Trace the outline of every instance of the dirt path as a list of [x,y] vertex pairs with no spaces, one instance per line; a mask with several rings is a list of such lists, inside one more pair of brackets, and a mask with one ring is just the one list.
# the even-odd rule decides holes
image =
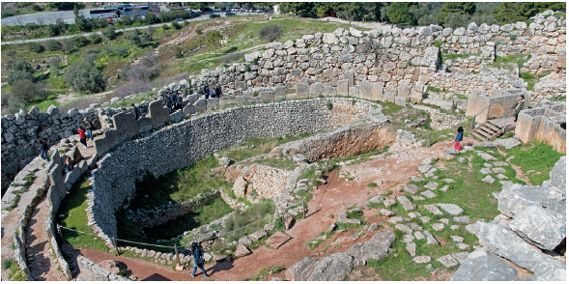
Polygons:
[[[59,265],[54,253],[48,241],[45,229],[45,223],[50,217],[49,212],[51,204],[45,197],[39,202],[34,211],[26,229],[26,256],[29,268],[34,280],[45,281],[65,281],[66,277],[62,271],[58,270]],[[84,159],[90,159],[95,152],[94,145],[89,146],[85,150],[79,143],[78,148]],[[38,176],[35,181],[41,180]],[[93,142],[88,142],[89,145]],[[45,174],[43,171],[41,173]]]
[[[445,141],[434,145],[428,149],[424,148],[391,152],[387,157],[379,156],[373,160],[356,165],[342,168],[342,171],[355,171],[353,182],[338,177],[338,171],[332,172],[328,175],[327,184],[320,186],[312,192],[314,197],[308,205],[307,218],[298,221],[287,233],[293,238],[276,251],[262,246],[254,251],[252,255],[238,259],[231,263],[206,264],[206,268],[212,279],[238,281],[255,276],[259,270],[271,265],[284,265],[287,269],[304,257],[313,256],[321,257],[337,252],[343,252],[353,244],[368,240],[374,234],[354,240],[349,238],[339,246],[322,250],[311,250],[304,244],[314,239],[336,220],[337,212],[342,205],[353,205],[366,200],[383,190],[392,190],[397,197],[400,193],[394,188],[414,175],[418,174],[417,167],[426,158],[437,154],[441,151],[455,144],[451,141]],[[140,280],[202,280],[201,277],[192,278],[188,275],[188,271],[180,272],[145,261],[120,256],[116,257],[109,253],[86,249],[74,250],[73,255],[81,254],[95,262],[112,259],[121,262],[126,266],[126,270]],[[369,222],[383,221],[382,217],[376,217],[377,208],[363,212]],[[366,185],[371,181],[377,182],[380,186],[371,192]],[[333,236],[338,238],[352,236],[347,231]],[[64,250],[69,253],[73,249],[68,246]],[[276,275],[270,275],[283,277],[284,271]]]
[[51,205],[45,196],[39,203],[32,214],[32,218],[29,222],[26,232],[26,255],[30,271],[34,280],[41,281],[65,281],[66,279],[63,273],[57,270],[59,266],[49,243],[48,244],[47,235],[45,229],[45,222],[51,217],[48,213]]

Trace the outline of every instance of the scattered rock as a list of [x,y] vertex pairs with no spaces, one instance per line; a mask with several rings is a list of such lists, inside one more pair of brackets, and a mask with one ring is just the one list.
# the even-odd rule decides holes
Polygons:
[[236,250],[234,254],[236,258],[238,258],[246,256],[250,254],[251,254],[251,252],[245,245],[241,244],[239,244],[238,246],[237,244]]
[[421,191],[421,195],[422,195],[428,198],[435,198],[436,196],[436,194],[429,190],[427,190],[422,192]]
[[413,184],[408,184],[402,189],[405,191],[412,194],[416,194],[419,190],[419,187]]
[[464,250],[469,250],[470,248],[470,246],[466,244],[462,243],[458,243],[457,246],[459,249]]
[[483,181],[491,184],[494,183],[495,179],[492,176],[488,175],[483,179],[481,180]]
[[424,217],[420,217],[421,222],[426,223],[428,223],[430,221],[430,217],[426,216],[422,216]]
[[453,275],[450,281],[518,281],[517,273],[517,269],[506,261],[485,249],[478,249],[469,254],[467,258],[463,261],[461,265]]
[[391,217],[389,221],[387,221],[393,224],[396,224],[400,222],[403,222],[404,221],[403,218],[404,217],[398,216],[394,217]]
[[380,212],[383,215],[389,217],[395,215],[395,213],[389,210],[385,209],[381,209]]
[[437,259],[437,261],[438,261],[446,267],[448,268],[456,266],[460,265],[459,264],[451,255],[446,255]]
[[413,230],[407,226],[403,224],[397,224],[396,223],[395,228],[401,231],[406,233],[411,234],[413,233]]
[[464,211],[460,207],[454,204],[446,204],[441,203],[437,204],[441,209],[450,214],[455,216],[460,214]]
[[401,240],[401,241],[405,243],[410,243],[414,241],[412,240],[416,239],[412,236],[414,235],[404,235]]
[[411,211],[415,210],[415,205],[406,197],[404,196],[400,196],[396,198],[406,211]]
[[443,215],[443,213],[434,205],[425,205],[424,208],[429,212],[436,215]]
[[432,227],[435,231],[442,231],[444,228],[444,224],[440,223],[434,223],[433,222]]
[[440,245],[440,244],[436,238],[430,232],[426,230],[424,230],[423,233],[426,237],[428,246],[429,245]]
[[460,223],[470,224],[471,222],[470,217],[465,215],[466,216],[455,216],[453,219],[455,222]]
[[408,253],[412,256],[415,256],[416,254],[416,244],[412,242],[411,242],[407,244],[406,249]]
[[459,236],[452,236],[451,234],[451,238],[454,242],[461,243],[464,241],[464,238]]
[[431,189],[432,190],[436,190],[438,187],[438,183],[434,182],[430,181],[432,182],[429,182],[426,186],[425,184],[425,188]]
[[416,257],[412,260],[416,263],[420,263],[418,264],[425,263],[429,263],[431,261],[431,257],[427,256],[419,256],[417,257]]
[[414,231],[414,235],[416,239],[421,240],[425,238],[423,234],[420,232],[416,231],[415,233]]

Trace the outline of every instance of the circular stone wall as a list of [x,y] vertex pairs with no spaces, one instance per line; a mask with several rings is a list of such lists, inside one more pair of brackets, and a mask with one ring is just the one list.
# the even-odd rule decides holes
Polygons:
[[[126,200],[130,200],[135,195],[135,182],[148,172],[156,176],[190,165],[214,152],[234,145],[250,138],[269,138],[285,135],[297,135],[304,132],[310,133],[369,118],[381,111],[381,106],[370,102],[352,99],[320,99],[301,100],[237,107],[224,110],[218,113],[200,116],[169,126],[150,134],[143,138],[122,143],[112,152],[104,156],[99,163],[99,168],[93,171],[93,190],[88,196],[91,202],[88,209],[89,223],[97,234],[112,246],[111,238],[117,235],[117,223],[114,213]],[[328,100],[334,105],[330,111],[327,106]]]

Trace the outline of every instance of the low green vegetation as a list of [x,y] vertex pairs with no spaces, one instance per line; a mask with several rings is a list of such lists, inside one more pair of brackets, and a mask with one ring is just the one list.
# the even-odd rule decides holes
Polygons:
[[263,279],[272,274],[277,274],[284,270],[284,266],[280,265],[282,266],[269,266],[262,269],[257,273],[257,275],[252,278],[247,278],[246,281],[258,281],[269,280],[267,279]]
[[530,174],[529,178],[531,183],[534,185],[541,185],[544,181],[549,180],[550,176],[549,175],[551,170],[557,161],[564,155],[554,150],[552,146],[539,142],[533,142],[507,150],[508,157],[513,156],[515,157],[510,160],[510,162],[521,167],[523,172],[527,175]]
[[226,220],[223,230],[224,234],[229,233],[225,237],[228,243],[255,232],[263,228],[267,224],[272,222],[272,218],[275,208],[275,202],[269,199],[266,199],[258,203],[252,204],[249,208],[242,212],[235,211],[231,217]]
[[385,101],[378,101],[380,100],[374,102],[377,103],[383,106],[382,113],[383,114],[387,116],[388,115],[392,115],[400,111],[406,107],[398,105],[397,104]]
[[[227,156],[231,160],[237,162],[253,157],[257,156],[261,154],[266,154],[276,147],[282,144],[306,138],[319,133],[318,131],[313,133],[302,133],[296,136],[291,136],[285,135],[272,138],[249,138],[246,142],[238,144],[228,149],[219,152],[220,156]],[[285,163],[289,165],[286,161]]]
[[473,53],[455,54],[452,53],[448,54],[441,54],[442,63],[443,62],[449,59],[450,59],[454,61],[458,58],[468,58],[471,56],[477,56],[481,55],[477,53]]
[[2,270],[7,271],[9,271],[8,276],[11,281],[27,281],[27,279],[24,273],[18,264],[17,261],[10,257],[3,260],[2,265]]
[[[93,230],[88,226],[88,222],[86,210],[88,206],[87,201],[87,193],[92,187],[90,186],[89,173],[86,173],[82,176],[81,176],[71,189],[69,193],[62,202],[57,214],[56,220],[58,224],[71,229],[92,234],[94,234]],[[107,251],[108,249],[103,240],[97,237],[63,229],[63,240],[67,242],[75,248],[88,248],[103,251]]]
[[[511,54],[513,55],[503,56],[496,56],[495,62],[490,65],[490,66],[498,68],[502,68],[510,70],[512,70],[512,66],[509,66],[510,63],[514,63],[520,68],[522,68],[524,63],[526,63],[530,59],[532,55],[530,54]],[[521,78],[521,73],[520,76]]]

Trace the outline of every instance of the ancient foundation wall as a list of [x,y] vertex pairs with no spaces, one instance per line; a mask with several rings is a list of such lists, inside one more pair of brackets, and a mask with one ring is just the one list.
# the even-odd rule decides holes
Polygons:
[[540,108],[525,110],[520,113],[516,127],[515,132],[525,144],[534,140],[538,140],[553,146],[555,150],[566,154],[566,130],[561,127],[559,123],[566,123],[566,116],[561,111],[565,112],[565,104],[555,105],[553,108]]
[[117,146],[115,150],[102,157],[99,163],[99,168],[93,171],[93,189],[90,209],[94,231],[112,247],[110,239],[117,234],[115,211],[135,194],[135,180],[139,179],[147,172],[157,176],[190,165],[212,153],[253,137],[269,138],[284,135],[297,135],[304,132],[314,132],[365,118],[374,113],[375,109],[382,107],[372,103],[347,99],[329,99],[334,106],[330,111],[327,106],[328,99],[311,99],[237,107],[224,110],[218,113],[195,117],[148,134],[143,138],[127,141]]

